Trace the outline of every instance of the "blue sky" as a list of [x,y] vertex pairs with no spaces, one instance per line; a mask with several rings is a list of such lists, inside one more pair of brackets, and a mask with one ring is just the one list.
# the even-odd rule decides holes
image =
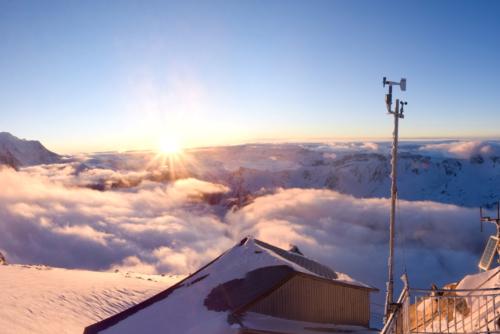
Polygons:
[[320,138],[388,138],[392,130],[392,120],[385,114],[383,76],[396,80],[403,76],[408,78],[408,92],[399,95],[408,100],[407,115],[401,130],[405,138],[499,137],[498,93],[500,89],[500,3],[493,1],[181,1],[0,1],[0,129],[25,138],[38,139],[55,151],[67,152],[153,148],[165,137],[174,139],[186,146],[229,144],[262,140],[314,140]]

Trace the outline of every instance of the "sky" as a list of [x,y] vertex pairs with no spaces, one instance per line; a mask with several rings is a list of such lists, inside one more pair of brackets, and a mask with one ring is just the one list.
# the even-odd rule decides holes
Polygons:
[[497,124],[500,120],[496,99],[500,86],[500,3],[493,1],[245,1],[0,1],[0,131],[7,131],[19,137],[39,140],[52,150],[62,153],[111,150],[154,149],[163,141],[177,141],[184,146],[224,145],[258,141],[389,138],[392,131],[392,121],[385,110],[382,76],[394,80],[408,78],[408,92],[395,91],[395,96],[408,100],[406,116],[401,125],[401,135],[406,138],[462,138],[469,137],[498,138]]

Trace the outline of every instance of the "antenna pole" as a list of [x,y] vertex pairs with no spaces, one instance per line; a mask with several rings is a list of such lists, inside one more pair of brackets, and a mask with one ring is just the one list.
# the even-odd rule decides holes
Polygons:
[[[500,201],[498,201],[497,204],[497,232],[498,230],[498,224],[500,221]],[[497,233],[498,235],[498,232]]]
[[[391,167],[391,206],[389,228],[389,247],[388,270],[388,274],[387,291],[385,303],[385,308],[384,323],[386,323],[394,308],[394,300],[393,296],[394,284],[394,245],[395,223],[396,211],[397,189],[397,162],[399,133],[399,119],[404,117],[403,113],[406,102],[401,101],[398,99],[395,100],[395,110],[391,111],[392,99],[392,84],[398,84],[384,79],[384,85],[389,83],[389,92],[386,96],[386,104],[389,114],[394,115],[394,124]],[[404,87],[406,90],[406,80],[404,80]]]

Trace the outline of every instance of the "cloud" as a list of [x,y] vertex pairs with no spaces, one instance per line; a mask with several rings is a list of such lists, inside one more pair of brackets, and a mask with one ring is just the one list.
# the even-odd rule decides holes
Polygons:
[[111,238],[112,234],[102,232],[98,231],[91,227],[87,225],[81,226],[71,226],[65,225],[67,226],[58,226],[53,228],[52,231],[63,235],[67,235],[74,236],[78,238],[87,239],[96,243],[100,244],[104,246],[107,244],[106,239]]
[[[308,149],[323,152],[333,152],[337,153],[348,152],[350,153],[364,151],[377,151],[381,149],[381,145],[373,142],[344,142],[340,141],[338,142],[332,142],[325,144],[315,144],[303,145]],[[385,146],[388,143],[384,143]]]
[[[9,262],[38,263],[55,266],[110,270],[117,269],[156,273],[186,274],[194,271],[245,236],[251,235],[282,247],[295,244],[307,255],[366,282],[383,289],[386,275],[389,200],[376,198],[361,199],[324,189],[278,189],[273,193],[256,197],[252,202],[236,211],[227,208],[212,198],[231,192],[227,186],[194,178],[165,182],[158,182],[145,178],[134,186],[101,191],[80,186],[95,177],[116,179],[130,174],[131,170],[115,170],[103,168],[78,169],[79,161],[63,165],[39,166],[16,171],[7,169],[0,170],[0,217],[0,249],[7,254]],[[397,246],[397,268],[401,271],[405,265],[416,286],[427,287],[432,281],[443,284],[474,271],[486,234],[481,235],[477,229],[477,211],[470,209],[432,202],[414,202],[401,200],[398,205]],[[134,170],[138,174],[147,175],[148,171]]]
[[361,147],[363,149],[374,151],[378,151],[380,148],[379,144],[371,142],[366,142],[362,144]]
[[437,154],[446,157],[468,159],[474,156],[481,155],[484,157],[496,156],[500,156],[500,144],[496,142],[478,141],[454,141],[456,142],[440,143],[435,143],[424,145],[419,148],[420,151],[430,154]]
[[[359,199],[328,190],[306,189],[283,189],[274,194],[260,197],[239,211],[228,213],[227,220],[234,228],[233,232],[234,236],[252,235],[283,247],[287,247],[291,244],[298,245],[303,252],[328,264],[338,270],[353,274],[360,279],[381,287],[386,278],[386,262],[387,256],[389,199]],[[405,263],[410,272],[425,272],[430,273],[426,279],[419,279],[418,284],[427,284],[431,275],[439,284],[457,278],[460,273],[475,270],[475,264],[482,247],[483,236],[477,229],[477,214],[475,210],[431,202],[421,202],[399,201],[398,226],[396,236],[398,248],[398,268],[402,269]]]
[[326,152],[322,154],[323,158],[328,159],[336,159],[337,155],[335,153],[331,152]]
[[143,263],[137,256],[128,256],[119,263],[111,266],[111,271],[117,271],[115,270],[121,271],[138,273],[149,274],[156,274],[157,270],[155,266],[150,264]]
[[[33,175],[47,177],[50,181],[60,183],[69,186],[87,187],[93,189],[103,191],[107,190],[132,188],[138,186],[144,181],[165,182],[174,180],[185,175],[174,175],[167,163],[160,166],[154,166],[154,169],[145,169],[146,161],[146,157],[142,155],[136,154],[130,157],[129,163],[123,163],[118,160],[116,155],[106,159],[90,159],[90,162],[84,161],[75,161],[68,163],[48,165],[41,165],[24,168],[23,172]],[[142,162],[143,166],[134,166],[134,162],[138,163]],[[139,171],[134,169],[139,167]]]
[[[431,156],[435,156],[445,158],[452,158],[467,159],[479,155],[486,157],[500,156],[500,142],[492,140],[484,141],[474,141],[461,140],[457,141],[435,142],[426,142],[404,141],[400,142],[400,152],[407,152],[425,154]],[[356,152],[377,153],[387,155],[391,153],[392,142],[388,141],[382,142],[334,142],[327,144],[311,144],[306,146],[308,150],[323,152],[327,154],[358,153]],[[325,159],[329,156],[325,154]]]
[[[328,190],[308,189],[282,189],[275,193],[257,198],[249,205],[238,211],[228,213],[226,219],[232,228],[233,240],[249,234],[284,248],[297,245],[304,254],[330,266],[335,270],[346,273],[359,280],[379,288],[383,292],[373,296],[372,311],[382,314],[387,276],[389,199],[360,199]],[[440,286],[457,280],[467,274],[476,272],[476,267],[486,234],[482,234],[478,231],[476,210],[432,202],[423,202],[399,201],[396,234],[395,286],[397,292],[402,286],[402,282],[398,279],[404,271],[408,272],[412,287],[427,288],[434,282]]]
[[[128,257],[135,256],[144,263],[153,266],[157,271],[166,270],[177,273],[189,272],[210,259],[213,253],[204,251],[211,248],[222,251],[232,243],[225,235],[226,226],[213,211],[205,196],[224,192],[229,190],[224,186],[193,179],[186,179],[166,184],[146,182],[130,191],[110,191],[104,192],[83,188],[67,186],[59,182],[51,182],[47,176],[4,169],[0,173],[2,188],[0,195],[0,246],[8,253],[10,262],[35,263],[66,267],[81,267],[95,269],[107,269],[124,262]],[[198,254],[187,261],[170,264],[160,257],[165,246],[180,254]]]

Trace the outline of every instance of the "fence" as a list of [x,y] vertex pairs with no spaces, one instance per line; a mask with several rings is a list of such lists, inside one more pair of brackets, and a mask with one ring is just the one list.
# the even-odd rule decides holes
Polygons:
[[483,333],[500,333],[500,288],[465,290],[430,290],[405,288],[401,294],[396,304],[396,308],[389,318],[381,333],[386,334],[430,334],[445,333],[460,334]]

